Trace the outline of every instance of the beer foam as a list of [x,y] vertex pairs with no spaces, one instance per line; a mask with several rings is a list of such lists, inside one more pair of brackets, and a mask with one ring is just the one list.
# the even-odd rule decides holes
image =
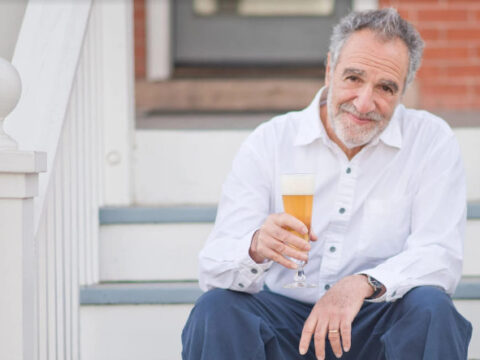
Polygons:
[[287,175],[281,175],[281,191],[282,195],[314,195],[315,179],[314,174],[289,174]]

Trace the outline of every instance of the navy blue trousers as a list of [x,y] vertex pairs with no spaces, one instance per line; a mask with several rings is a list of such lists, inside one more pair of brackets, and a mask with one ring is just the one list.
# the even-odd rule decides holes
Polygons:
[[[220,289],[214,289],[203,294],[196,303],[182,333],[183,352],[181,357],[185,360],[275,360],[316,359],[313,340],[307,353],[303,356],[299,354],[298,347],[303,325],[313,306],[267,291],[263,291],[257,294],[249,294]],[[413,289],[401,299],[391,303],[364,303],[352,325],[352,345],[350,351],[342,356],[342,359],[369,360],[385,359],[392,360],[462,360],[467,359],[467,352],[472,330],[472,325],[457,312],[450,297],[441,290],[434,287],[425,286]],[[326,340],[326,359],[336,359]]]

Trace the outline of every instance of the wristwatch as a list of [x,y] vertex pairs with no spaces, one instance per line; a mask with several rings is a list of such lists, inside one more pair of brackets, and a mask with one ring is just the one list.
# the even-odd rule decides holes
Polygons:
[[369,284],[373,289],[374,292],[373,293],[370,297],[366,298],[366,300],[371,300],[377,298],[378,296],[382,291],[384,287],[384,286],[381,282],[367,274],[361,274],[365,276],[366,276],[367,280]]

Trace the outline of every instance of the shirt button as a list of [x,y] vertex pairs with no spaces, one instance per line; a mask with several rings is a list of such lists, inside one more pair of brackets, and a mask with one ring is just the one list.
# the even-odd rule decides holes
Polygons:
[[349,174],[351,173],[351,168],[349,167],[346,169],[346,173]]
[[339,209],[339,213],[341,214],[345,213],[346,209],[345,211],[345,207],[344,209],[343,207]]
[[325,290],[329,290],[330,289],[330,285],[328,284],[327,283],[324,287]]
[[242,287],[243,289],[244,285],[243,283],[239,283],[238,285],[241,289]]
[[251,273],[256,274],[258,273],[258,270],[254,268],[252,268],[251,271]]
[[329,249],[330,252],[333,253],[336,251],[336,247],[335,246],[331,246]]

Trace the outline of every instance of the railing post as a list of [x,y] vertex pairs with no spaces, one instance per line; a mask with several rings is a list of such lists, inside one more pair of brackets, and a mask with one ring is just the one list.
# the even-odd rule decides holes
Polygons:
[[46,153],[19,151],[16,142],[3,131],[3,124],[6,117],[16,105],[20,97],[21,87],[20,77],[14,67],[7,61],[0,57],[0,283],[2,287],[0,299],[0,359],[23,360],[33,360],[35,347],[35,269],[36,259],[34,241],[34,226],[33,199],[38,193],[38,173],[46,170]]

